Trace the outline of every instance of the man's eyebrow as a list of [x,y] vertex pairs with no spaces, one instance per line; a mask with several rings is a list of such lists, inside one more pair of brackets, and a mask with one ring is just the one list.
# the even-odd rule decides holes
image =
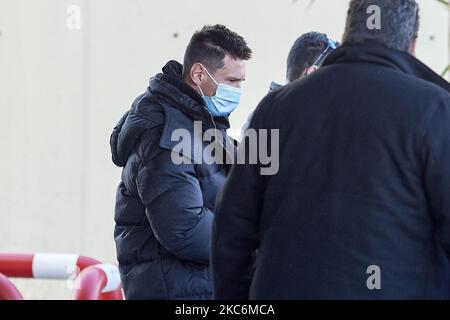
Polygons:
[[245,77],[240,78],[232,77],[226,77],[226,80],[231,81],[245,81]]

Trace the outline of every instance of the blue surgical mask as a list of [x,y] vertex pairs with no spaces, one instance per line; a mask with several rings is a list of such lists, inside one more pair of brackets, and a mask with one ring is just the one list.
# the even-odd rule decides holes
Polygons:
[[201,92],[207,108],[211,115],[217,117],[228,117],[238,106],[240,102],[241,94],[241,89],[225,85],[217,82],[211,75],[205,67],[205,70],[210,78],[212,79],[217,86],[216,94],[211,97],[204,95],[199,85],[200,92]]

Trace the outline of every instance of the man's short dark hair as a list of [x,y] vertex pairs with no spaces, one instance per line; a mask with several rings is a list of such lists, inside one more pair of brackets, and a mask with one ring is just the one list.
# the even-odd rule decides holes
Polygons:
[[212,26],[208,25],[204,26],[201,30],[194,33],[187,47],[184,58],[183,78],[185,78],[192,68],[192,65],[199,62],[203,64],[208,68],[211,73],[224,66],[223,61],[225,55],[229,55],[235,59],[248,60],[251,58],[252,52],[243,37],[225,27],[225,26],[217,24]]
[[313,64],[320,55],[326,48],[328,44],[328,38],[326,34],[315,32],[309,32],[299,37],[294,43],[289,53],[287,61],[287,73],[286,77],[289,82],[291,82],[301,77],[308,68],[313,65]]
[[[409,52],[412,48],[414,39],[417,38],[419,27],[419,8],[416,0],[351,0],[348,12],[346,27],[343,38],[344,43],[356,44],[361,43],[367,40],[374,40],[392,49]],[[380,29],[372,29],[368,28],[367,23],[370,13],[367,13],[368,8],[374,5],[379,6],[381,17]]]

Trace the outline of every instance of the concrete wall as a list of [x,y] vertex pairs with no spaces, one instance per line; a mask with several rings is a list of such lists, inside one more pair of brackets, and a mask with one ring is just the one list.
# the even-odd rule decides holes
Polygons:
[[[338,40],[342,36],[348,0],[267,0],[251,1],[233,0],[223,1],[201,0],[0,0],[0,252],[59,252],[80,253],[112,262],[116,259],[112,234],[115,190],[121,171],[110,162],[109,135],[116,122],[129,107],[134,97],[145,90],[149,76],[158,72],[168,59],[181,59],[186,45],[193,32],[204,24],[222,23],[243,35],[254,50],[254,59],[248,63],[248,77],[242,106],[231,118],[235,135],[239,135],[239,128],[267,90],[270,81],[284,82],[286,57],[292,43],[303,32],[319,30]],[[440,73],[449,62],[448,9],[433,0],[422,0],[422,29],[418,52],[419,57]],[[28,299],[68,298],[71,294],[63,281],[14,280]],[[76,4],[81,10],[81,28],[69,29],[67,8]]]

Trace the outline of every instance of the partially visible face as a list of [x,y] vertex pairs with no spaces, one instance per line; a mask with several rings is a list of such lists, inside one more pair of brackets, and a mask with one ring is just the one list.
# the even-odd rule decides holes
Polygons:
[[410,53],[414,56],[416,56],[417,39],[416,37],[413,41],[412,47]]
[[305,70],[304,76],[306,76],[318,70],[318,66],[314,65],[309,67]]
[[[223,61],[224,66],[221,68],[214,71],[208,70],[211,75],[217,83],[220,83],[229,86],[237,88],[241,88],[246,76],[245,69],[245,60],[235,59],[227,54]],[[217,88],[217,84],[213,81],[206,71],[204,70],[205,66],[201,69],[201,73],[198,84],[203,92],[204,96],[215,96]]]

